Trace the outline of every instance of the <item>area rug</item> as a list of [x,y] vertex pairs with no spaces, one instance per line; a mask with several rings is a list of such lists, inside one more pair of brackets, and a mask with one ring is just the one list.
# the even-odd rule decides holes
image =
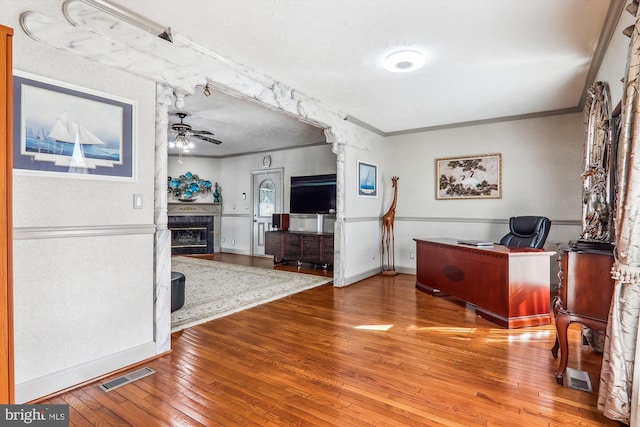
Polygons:
[[171,314],[171,331],[174,332],[271,301],[331,282],[332,278],[246,266],[181,256],[171,258],[171,270],[183,273],[185,277],[185,305]]

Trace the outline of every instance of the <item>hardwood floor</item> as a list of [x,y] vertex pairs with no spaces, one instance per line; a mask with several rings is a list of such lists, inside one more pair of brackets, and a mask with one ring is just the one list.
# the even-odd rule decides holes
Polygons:
[[188,255],[191,256],[206,259],[243,265],[287,271],[318,275],[328,277],[333,277],[333,272],[331,269],[325,270],[320,267],[314,267],[314,264],[303,263],[299,268],[295,262],[290,262],[286,264],[280,264],[274,265],[272,257],[254,257],[243,255],[224,253],[217,253],[215,254],[193,255]]
[[[97,386],[124,373],[117,374],[39,403],[69,403],[71,425],[205,426],[462,426],[485,425],[512,426],[597,426],[620,425],[604,417],[596,408],[601,356],[580,343],[579,325],[570,327],[570,367],[588,371],[594,390],[593,394],[557,385],[553,373],[557,364],[550,351],[555,337],[553,326],[506,330],[473,314],[467,307],[446,298],[432,297],[415,289],[415,276],[403,274],[392,277],[379,275],[341,289],[325,285],[175,333],[170,354],[144,364],[157,372],[107,393]],[[221,255],[214,258],[272,269],[271,259]]]

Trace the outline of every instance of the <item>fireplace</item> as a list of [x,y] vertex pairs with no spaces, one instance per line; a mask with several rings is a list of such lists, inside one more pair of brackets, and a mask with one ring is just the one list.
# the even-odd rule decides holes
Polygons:
[[168,225],[171,232],[171,242],[172,254],[202,254],[213,253],[213,216],[170,216],[168,219]]
[[220,215],[221,211],[219,203],[168,203],[168,227],[171,232],[171,249],[172,255],[187,254],[208,254],[220,252],[220,244],[219,240],[220,230]]

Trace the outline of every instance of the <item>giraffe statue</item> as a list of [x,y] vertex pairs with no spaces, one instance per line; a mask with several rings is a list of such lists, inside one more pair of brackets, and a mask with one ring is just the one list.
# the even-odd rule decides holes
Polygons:
[[[396,208],[398,184],[397,184],[399,177],[395,176],[391,178],[391,179],[394,192],[392,204],[388,210],[384,215],[382,221],[383,228],[382,239],[382,253],[383,271],[395,272],[395,252],[394,229],[395,210]],[[387,264],[387,269],[384,268],[384,262],[385,254],[386,252]]]

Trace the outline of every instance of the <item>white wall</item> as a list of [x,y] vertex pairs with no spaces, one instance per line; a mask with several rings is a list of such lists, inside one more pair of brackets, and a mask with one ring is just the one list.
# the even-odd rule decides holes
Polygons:
[[[221,173],[223,181],[223,205],[221,243],[223,252],[247,254],[251,253],[252,213],[251,208],[252,192],[252,178],[251,171],[263,170],[262,159],[267,153],[272,157],[271,168],[283,168],[285,188],[283,198],[285,212],[289,212],[289,185],[291,176],[336,173],[336,159],[329,144],[316,146],[265,153],[260,153],[223,159]],[[291,229],[294,230],[301,226],[295,216],[291,221]],[[247,194],[247,200],[242,199],[243,192]]]
[[[24,402],[115,370],[155,355],[156,347],[153,341],[153,255],[155,83],[100,65],[96,62],[50,48],[31,39],[19,27],[19,13],[28,10],[40,11],[63,21],[60,3],[27,0],[18,2],[3,1],[0,5],[2,24],[14,28],[13,60],[15,69],[131,100],[137,107],[134,141],[135,159],[135,178],[129,182],[77,178],[54,175],[43,177],[15,173],[13,190],[14,244],[14,319],[16,402]],[[133,194],[143,194],[144,209],[133,209]]]
[[626,64],[628,53],[630,38],[622,33],[625,28],[634,24],[634,16],[623,10],[622,14],[618,22],[596,77],[596,81],[602,81],[607,83],[610,89],[612,109],[618,104],[622,98],[623,85],[622,81],[624,77]]
[[[199,174],[203,178],[218,182],[220,187],[222,207],[221,232],[221,252],[251,254],[252,212],[251,208],[252,192],[252,171],[266,170],[261,163],[264,155],[270,155],[272,159],[271,168],[283,168],[285,186],[283,198],[284,212],[289,212],[289,185],[291,176],[336,173],[336,157],[331,150],[331,145],[325,144],[301,148],[274,151],[266,153],[256,153],[219,159],[211,159],[191,157],[183,157],[183,165],[178,165],[176,157],[169,157],[169,174],[179,175],[188,171]],[[315,217],[294,214],[291,218],[291,230],[315,230],[316,224]],[[330,218],[326,222],[327,231],[333,231]],[[211,203],[212,197],[203,198],[198,198],[196,202],[205,200]],[[241,198],[244,192],[246,199]]]
[[[399,176],[395,224],[395,263],[397,271],[415,273],[415,259],[410,258],[415,249],[414,238],[439,237],[488,239],[498,241],[508,230],[507,220],[510,216],[525,215],[542,215],[550,217],[553,223],[545,248],[555,251],[555,243],[577,238],[580,230],[582,151],[584,132],[581,113],[519,120],[388,137],[381,148],[372,152],[350,152],[346,171],[353,175],[357,159],[379,163],[381,194],[380,199],[347,198],[349,217],[347,242],[368,242],[366,253],[349,244],[347,262],[354,274],[352,278],[358,278],[358,269],[364,272],[363,265],[370,269],[381,261],[376,257],[381,251],[381,223],[368,215],[382,215],[391,204],[391,176]],[[435,159],[489,153],[502,153],[502,172],[503,194],[502,199],[458,200],[435,200]],[[347,193],[355,192],[355,182],[352,178]]]
[[[215,184],[216,182],[221,185],[220,159],[200,157],[183,157],[183,162],[181,165],[177,156],[169,156],[167,168],[169,177],[176,178],[188,172],[196,174],[202,179],[208,180]],[[205,195],[198,196],[194,203],[213,203],[213,188],[212,192]],[[180,201],[171,195],[168,198],[168,203],[176,203]]]
[[[384,166],[389,159],[385,158],[390,154],[384,149],[386,142],[372,142],[368,150],[349,147],[345,147],[345,237],[344,257],[345,279],[345,284],[350,284],[380,272],[382,267],[381,258],[381,218],[388,209],[392,201],[391,182],[392,171]],[[364,162],[378,166],[378,177],[377,181],[378,193],[377,197],[358,197],[358,174],[357,165],[358,161]]]
[[[582,151],[584,132],[581,112],[533,119],[519,120],[406,135],[389,138],[387,161],[384,166],[389,172],[400,176],[400,198],[397,215],[404,217],[497,218],[502,219],[515,215],[542,214],[557,219],[579,219],[581,203],[580,199]],[[442,158],[483,154],[499,152],[502,156],[502,199],[450,200],[435,200],[436,181],[435,159]],[[491,236],[477,236],[485,239]]]
[[[508,217],[520,215],[542,215],[550,217],[553,224],[545,248],[555,251],[557,243],[576,239],[580,231],[582,154],[584,137],[583,113],[575,113],[530,119],[510,121],[389,137],[382,142],[371,142],[368,149],[345,147],[345,242],[344,254],[346,283],[350,284],[379,272],[382,264],[381,217],[389,209],[393,196],[390,177],[399,175],[395,227],[395,265],[398,272],[415,273],[415,259],[410,257],[415,251],[414,238],[441,237],[488,239],[498,241],[508,230]],[[503,195],[501,199],[461,200],[435,200],[435,158],[482,154],[502,153],[502,171]],[[251,170],[260,170],[263,154],[219,159],[219,173],[223,204],[222,233],[222,252],[250,254],[252,222],[250,209]],[[336,158],[328,145],[272,153],[272,168],[284,167],[286,184],[292,175],[334,173]],[[357,197],[357,165],[358,161],[378,164],[378,197]],[[195,174],[206,167],[203,159],[191,159],[186,157],[180,171],[192,170]],[[315,218],[293,218],[292,229],[315,229]],[[289,188],[285,186],[285,213],[289,210]],[[551,283],[557,283],[555,263],[552,263]],[[242,193],[247,193],[247,200],[242,199]]]

